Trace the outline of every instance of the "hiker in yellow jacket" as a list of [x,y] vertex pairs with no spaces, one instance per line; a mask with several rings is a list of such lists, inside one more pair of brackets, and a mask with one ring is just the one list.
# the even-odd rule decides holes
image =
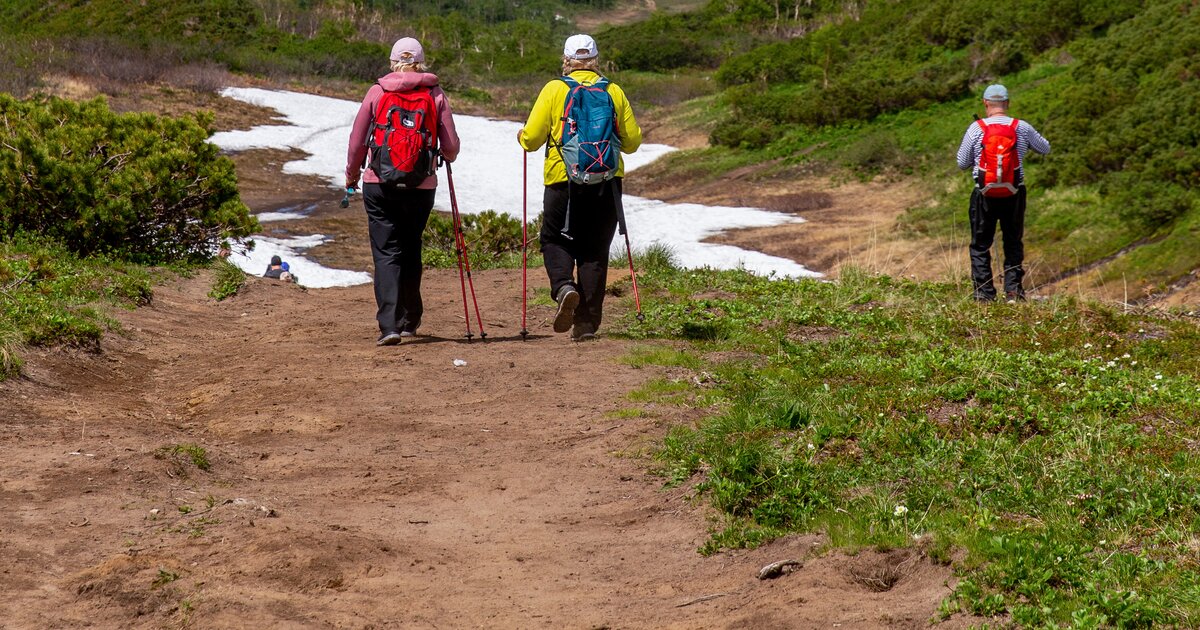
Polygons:
[[[568,37],[564,45],[562,78],[549,81],[543,88],[523,128],[518,133],[518,141],[528,153],[547,145],[544,176],[543,220],[540,235],[544,263],[558,308],[554,321],[554,332],[570,332],[574,341],[593,340],[601,322],[610,246],[619,222],[624,225],[621,184],[625,168],[620,153],[634,153],[642,143],[642,134],[623,90],[599,74],[597,45],[591,36],[580,34]],[[594,140],[586,131],[574,132],[587,122],[574,120],[567,108],[585,103],[607,113],[586,116],[596,129],[609,123],[616,128],[603,139]],[[569,140],[564,144],[564,126]]]

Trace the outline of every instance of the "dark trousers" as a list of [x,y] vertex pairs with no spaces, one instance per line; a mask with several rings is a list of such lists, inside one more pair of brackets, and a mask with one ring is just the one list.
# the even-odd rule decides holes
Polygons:
[[973,190],[970,202],[969,214],[971,230],[970,254],[974,296],[977,300],[995,300],[996,290],[993,279],[990,250],[994,241],[997,222],[1001,228],[1004,254],[1004,287],[1006,293],[1023,297],[1023,231],[1026,206],[1026,188],[1019,185],[1017,194],[1006,198],[986,198],[977,187]]
[[557,297],[559,290],[566,285],[573,285],[580,294],[581,299],[575,311],[574,325],[590,325],[593,330],[598,329],[601,322],[607,275],[610,246],[616,230],[621,192],[621,178],[616,178],[607,182],[591,185],[582,185],[563,183],[546,186],[544,194],[543,221],[540,233],[541,250],[551,286],[551,295]]
[[420,288],[422,273],[422,235],[433,207],[435,189],[408,189],[365,182],[362,190],[374,263],[374,287],[377,306],[377,319],[381,332],[399,331],[405,327],[413,328],[420,322],[423,312]]

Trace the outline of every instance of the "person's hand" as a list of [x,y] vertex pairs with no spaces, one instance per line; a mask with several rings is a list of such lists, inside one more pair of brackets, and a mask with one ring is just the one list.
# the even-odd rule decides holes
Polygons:
[[517,139],[518,143],[523,143],[524,128],[523,127],[518,129],[517,134]]

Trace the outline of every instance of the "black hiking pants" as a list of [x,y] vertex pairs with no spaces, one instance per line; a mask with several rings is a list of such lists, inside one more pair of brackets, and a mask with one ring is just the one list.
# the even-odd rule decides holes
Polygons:
[[594,332],[600,326],[606,285],[610,246],[617,227],[622,184],[619,177],[593,186],[567,183],[554,184],[545,187],[543,205],[543,221],[540,233],[541,250],[551,286],[551,295],[556,297],[563,286],[573,285],[580,294],[581,299],[574,313],[574,325]]
[[1026,190],[1023,185],[1018,187],[1018,194],[1005,198],[986,198],[978,187],[973,190],[970,201],[969,213],[971,232],[970,255],[974,294],[975,300],[990,301],[996,298],[991,261],[991,251],[998,222],[1002,235],[1004,258],[1004,289],[1007,295],[1023,298],[1023,231],[1026,206]]
[[420,287],[422,275],[422,236],[433,206],[435,195],[435,189],[410,189],[365,182],[362,190],[374,263],[374,288],[377,305],[377,320],[381,333],[398,332],[404,329],[414,330],[421,320],[423,309]]

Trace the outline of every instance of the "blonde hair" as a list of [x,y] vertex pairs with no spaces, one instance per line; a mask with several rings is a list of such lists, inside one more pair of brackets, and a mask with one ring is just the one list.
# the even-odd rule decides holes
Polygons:
[[425,63],[415,62],[396,61],[391,63],[391,70],[394,72],[428,72],[428,67]]
[[588,59],[575,59],[568,57],[563,57],[562,70],[562,75],[565,76],[576,70],[588,70],[599,73],[599,56]]

